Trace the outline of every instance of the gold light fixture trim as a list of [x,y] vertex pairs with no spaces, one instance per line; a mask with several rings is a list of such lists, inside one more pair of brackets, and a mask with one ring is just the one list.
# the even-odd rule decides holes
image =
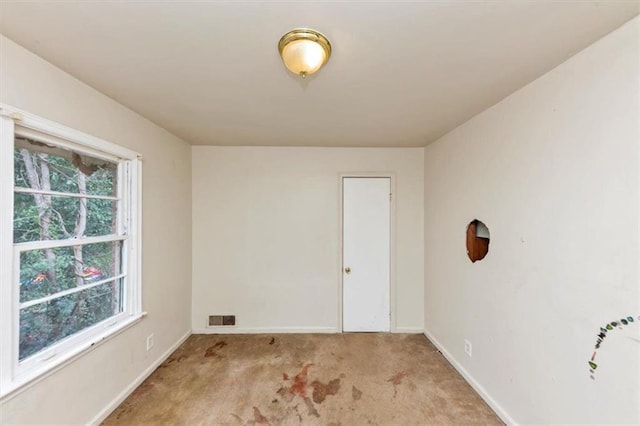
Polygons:
[[278,48],[284,64],[288,70],[304,78],[308,75],[315,73],[327,62],[331,54],[332,49],[329,41],[326,36],[319,32],[308,28],[298,28],[290,31],[283,35],[278,44]]

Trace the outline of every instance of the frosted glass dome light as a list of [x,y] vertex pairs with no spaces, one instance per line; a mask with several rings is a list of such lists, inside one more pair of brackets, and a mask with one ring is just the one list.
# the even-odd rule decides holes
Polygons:
[[281,38],[278,44],[278,48],[284,64],[288,70],[295,74],[299,75],[303,78],[318,71],[328,60],[331,54],[331,46],[327,38],[319,32],[310,29],[300,28],[288,32]]

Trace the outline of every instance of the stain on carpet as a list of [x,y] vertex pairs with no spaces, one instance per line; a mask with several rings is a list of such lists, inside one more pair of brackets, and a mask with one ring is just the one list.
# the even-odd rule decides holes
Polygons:
[[310,384],[313,388],[313,402],[320,404],[325,400],[328,395],[336,395],[340,388],[340,378],[335,378],[337,379],[331,380],[327,385],[317,380],[314,381]]
[[121,408],[120,412],[117,414],[116,419],[117,420],[119,420],[121,416],[125,416],[131,412],[133,407],[130,405],[123,405]]
[[188,358],[186,355],[181,355],[177,357],[176,357],[172,355],[159,367],[161,368],[165,368],[169,367],[172,363],[176,362],[179,363]]
[[306,397],[305,396],[304,401],[308,410],[308,415],[310,416],[312,415],[319,418],[320,416],[314,405],[310,398]]
[[289,391],[292,395],[296,395],[306,399],[307,395],[307,377],[309,368],[314,364],[306,364],[302,369],[294,378],[294,382]]
[[[308,383],[309,369],[315,364],[307,363],[293,379],[293,384],[289,387],[284,386],[279,388],[276,393],[281,396],[284,401],[288,403],[292,401],[296,396],[300,397],[304,402],[307,408],[309,416],[321,417],[313,403],[322,404],[328,396],[337,394],[341,386],[341,378],[334,379],[325,384],[319,380],[314,380],[310,385]],[[312,400],[308,395],[309,385],[313,390],[312,395]],[[288,380],[289,376],[283,372],[283,380]]]
[[387,382],[389,382],[393,384],[394,390],[394,399],[397,395],[397,386],[401,384],[404,378],[408,376],[408,372],[407,370],[397,373],[387,380]]
[[360,390],[354,385],[353,387],[352,385],[352,397],[354,401],[360,400],[362,396],[362,391]]
[[227,343],[224,341],[220,341],[206,349],[204,356],[207,357],[212,357],[217,355],[217,350],[227,346]]
[[269,341],[269,345],[273,345],[275,342],[275,338],[271,338],[270,343]]
[[254,420],[250,423],[255,424],[269,424],[269,422],[267,418],[262,414],[258,408],[254,406],[253,409]]
[[276,392],[285,402],[289,402],[293,400],[293,395],[289,392],[289,388],[284,387],[280,387]]

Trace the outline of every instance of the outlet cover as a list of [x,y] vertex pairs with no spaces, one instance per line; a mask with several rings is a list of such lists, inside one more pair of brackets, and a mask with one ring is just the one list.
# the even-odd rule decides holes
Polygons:
[[465,339],[464,342],[464,349],[466,354],[470,357],[472,357],[472,346],[471,342]]
[[146,340],[146,350],[149,351],[154,345],[154,335],[153,333],[149,335],[148,336]]

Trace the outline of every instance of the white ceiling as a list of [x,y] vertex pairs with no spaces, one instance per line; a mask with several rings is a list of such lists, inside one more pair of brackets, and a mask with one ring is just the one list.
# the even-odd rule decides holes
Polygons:
[[[232,145],[383,146],[424,146],[560,63],[639,13],[640,1],[514,1],[336,2],[303,1],[293,2],[257,1],[246,2],[110,1],[3,1],[0,5],[0,32],[71,74],[193,144]],[[304,81],[286,71],[278,56],[277,41],[286,31],[303,25],[323,32],[333,44],[333,54],[327,65],[317,74]]]

